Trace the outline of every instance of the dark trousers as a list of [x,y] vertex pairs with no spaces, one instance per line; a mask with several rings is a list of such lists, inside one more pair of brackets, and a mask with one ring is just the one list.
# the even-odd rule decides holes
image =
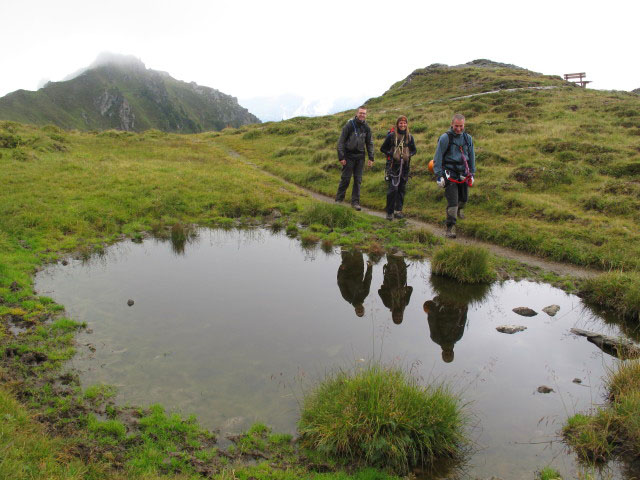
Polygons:
[[408,177],[401,176],[397,185],[393,184],[399,179],[391,179],[387,182],[388,184],[386,205],[385,209],[388,214],[392,214],[395,211],[402,211],[403,207],[404,199]]
[[454,225],[456,224],[457,209],[460,203],[466,203],[468,199],[468,185],[465,183],[461,184],[453,182],[447,181],[445,187],[445,197],[447,201],[447,215],[446,222],[447,226]]
[[362,181],[362,177],[364,165],[364,155],[360,158],[346,157],[346,164],[342,168],[342,173],[335,200],[339,201],[343,201],[352,176],[354,180],[353,185],[351,199],[352,204],[360,203],[360,188]]

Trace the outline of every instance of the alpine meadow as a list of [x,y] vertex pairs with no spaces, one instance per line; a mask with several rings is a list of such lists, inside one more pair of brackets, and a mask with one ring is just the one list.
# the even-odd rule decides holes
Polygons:
[[[365,103],[374,137],[375,163],[363,173],[361,206],[376,211],[384,210],[386,186],[380,145],[400,114],[406,116],[419,153],[411,161],[404,212],[408,220],[390,222],[320,197],[334,197],[342,171],[335,152],[340,130],[355,112],[256,124],[232,97],[222,99],[242,117],[232,128],[227,120],[198,121],[198,99],[189,93],[189,109],[171,104],[172,121],[138,115],[139,131],[116,130],[107,120],[92,116],[90,129],[81,128],[80,108],[63,115],[43,92],[29,100],[46,107],[46,113],[19,114],[37,125],[0,116],[0,435],[0,478],[103,479],[339,479],[368,480],[397,479],[422,462],[431,466],[463,457],[470,444],[468,415],[458,394],[443,383],[423,389],[409,372],[372,364],[364,371],[332,373],[306,397],[300,439],[273,431],[261,421],[223,446],[195,418],[169,413],[164,406],[117,405],[114,387],[103,385],[85,387],[64,367],[76,352],[75,335],[87,325],[66,315],[65,306],[34,291],[34,274],[48,263],[99,256],[110,245],[123,240],[141,241],[150,237],[185,239],[198,227],[237,229],[261,226],[284,231],[306,247],[355,247],[379,258],[388,252],[433,259],[440,273],[470,284],[520,278],[550,282],[582,297],[586,304],[606,313],[637,342],[640,310],[640,93],[584,89],[556,77],[482,59],[454,67],[437,64],[416,71]],[[573,416],[563,432],[567,441],[590,466],[621,453],[638,459],[638,360],[629,359],[606,381],[612,392],[607,404],[594,414]],[[466,131],[474,137],[477,172],[456,242],[436,233],[444,230],[446,200],[427,167],[440,135],[448,129],[454,113],[466,115]],[[460,238],[473,239],[578,268],[584,276],[561,275],[506,258],[477,246],[460,245]],[[176,99],[187,86],[162,76]],[[388,409],[379,409],[368,395],[389,398]],[[596,434],[603,422],[614,432],[604,440]],[[349,430],[333,420],[341,412]],[[364,412],[349,410],[355,404],[366,404]],[[56,83],[55,94],[70,98]]]

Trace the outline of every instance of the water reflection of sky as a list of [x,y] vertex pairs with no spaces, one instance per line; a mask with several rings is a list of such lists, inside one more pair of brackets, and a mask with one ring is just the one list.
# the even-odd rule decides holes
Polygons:
[[[84,263],[73,261],[67,266],[52,266],[37,275],[36,289],[65,305],[70,316],[88,323],[92,332],[79,335],[79,344],[94,344],[96,352],[84,348],[74,361],[85,384],[103,382],[119,386],[119,401],[142,405],[157,402],[186,413],[195,413],[205,426],[235,432],[260,419],[278,430],[294,432],[302,389],[333,367],[351,367],[362,360],[378,357],[411,367],[425,382],[447,380],[461,394],[477,426],[472,433],[479,449],[468,465],[470,477],[497,475],[506,478],[530,478],[532,472],[550,463],[566,474],[574,470],[573,456],[564,454],[561,443],[540,443],[553,440],[567,416],[602,400],[601,377],[613,361],[584,339],[568,333],[571,326],[617,335],[616,326],[608,326],[582,306],[580,299],[544,284],[507,281],[480,292],[430,278],[429,264],[387,256],[371,266],[368,280],[366,256],[345,261],[358,271],[344,282],[345,256],[301,249],[295,240],[261,231],[200,231],[197,239],[187,245],[182,255],[167,244],[149,239],[141,244],[126,243],[109,248],[105,256]],[[495,327],[505,324],[525,325],[528,330],[512,335],[498,333]],[[521,317],[511,310],[523,305],[540,312],[534,317]],[[555,318],[543,313],[541,308],[555,303],[561,307]],[[548,385],[556,391],[546,395],[535,392],[539,385]],[[127,307],[129,297],[136,303]],[[579,377],[583,385],[572,382]]]

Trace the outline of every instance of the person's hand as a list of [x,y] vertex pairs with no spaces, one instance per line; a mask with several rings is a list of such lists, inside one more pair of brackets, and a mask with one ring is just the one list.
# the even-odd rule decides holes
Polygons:
[[470,176],[468,180],[468,184],[470,187],[473,186],[474,180],[473,174],[472,176]]
[[443,177],[439,177],[437,181],[437,185],[441,188],[444,188],[445,186],[445,179]]
[[343,166],[345,166],[347,162],[346,163],[346,159],[342,159],[344,160],[339,160],[340,164]]
[[368,167],[372,167],[374,162],[373,160],[369,160],[368,163]]

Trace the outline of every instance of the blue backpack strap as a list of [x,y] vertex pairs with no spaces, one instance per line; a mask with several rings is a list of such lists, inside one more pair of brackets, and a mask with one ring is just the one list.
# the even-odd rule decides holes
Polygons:
[[352,118],[350,121],[351,122],[353,126],[354,132],[356,135],[357,136],[359,135],[355,122]]

